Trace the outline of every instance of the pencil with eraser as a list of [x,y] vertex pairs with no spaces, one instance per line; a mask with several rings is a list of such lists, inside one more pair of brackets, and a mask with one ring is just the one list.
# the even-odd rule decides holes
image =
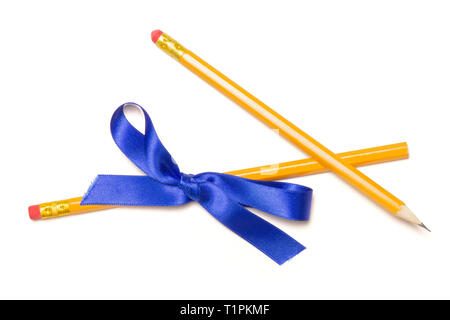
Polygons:
[[[312,158],[305,159],[255,167],[227,172],[229,174],[249,179],[270,181],[291,178],[320,173],[328,171],[326,168]],[[408,147],[406,142],[369,148],[346,152],[338,154],[344,161],[355,166],[362,166],[403,159],[409,158]],[[34,220],[44,219],[96,211],[113,208],[116,206],[94,205],[79,205],[83,197],[76,197],[68,199],[53,201],[30,206],[28,210],[30,218]]]
[[244,89],[165,33],[159,30],[154,30],[151,35],[152,40],[159,48],[209,84],[271,128],[279,130],[280,134],[292,143],[308,154],[323,166],[331,171],[376,203],[395,216],[416,225],[423,227],[429,231],[426,227],[402,201],[365,175],[351,164],[347,162],[320,143]]

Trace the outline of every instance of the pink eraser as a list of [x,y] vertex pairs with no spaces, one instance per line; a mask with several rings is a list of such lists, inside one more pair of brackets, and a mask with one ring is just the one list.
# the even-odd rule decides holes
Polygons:
[[155,44],[161,35],[162,33],[162,31],[161,30],[154,30],[153,32],[152,30],[151,37],[152,40]]
[[30,219],[35,220],[41,219],[40,208],[40,206],[38,205],[31,205],[33,206],[29,206],[28,211],[29,211],[29,215]]

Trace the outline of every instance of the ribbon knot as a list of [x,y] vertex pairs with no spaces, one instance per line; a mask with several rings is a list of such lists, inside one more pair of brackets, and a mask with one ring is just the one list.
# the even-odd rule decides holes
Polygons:
[[[114,140],[122,152],[139,168],[147,175],[140,176],[110,175],[98,175],[82,200],[81,205],[165,206],[177,206],[192,201],[196,201],[225,226],[243,238],[278,263],[282,264],[306,248],[285,233],[247,209],[251,207],[282,218],[301,221],[309,219],[312,192],[310,188],[294,184],[277,182],[257,181],[220,173],[207,172],[194,175],[182,173],[177,165],[159,139],[147,112],[137,104],[130,103],[120,106],[114,113],[111,120],[111,132]],[[145,135],[130,124],[123,113],[126,105],[142,109],[145,119]]]
[[196,180],[194,175],[181,173],[181,177],[179,185],[180,187],[189,198],[194,201],[198,201],[199,197],[199,186],[197,181]]

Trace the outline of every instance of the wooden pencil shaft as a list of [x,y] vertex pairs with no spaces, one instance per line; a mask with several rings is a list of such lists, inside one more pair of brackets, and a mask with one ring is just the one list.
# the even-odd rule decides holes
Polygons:
[[194,54],[188,50],[184,49],[183,53],[178,60],[181,64],[204,80],[223,94],[242,107],[271,128],[279,130],[280,134],[311,156],[321,164],[332,171],[392,214],[396,214],[400,210],[404,203],[351,165],[342,160],[335,154],[287,120],[211,66]]
[[[228,174],[256,180],[276,180],[296,177],[324,172],[329,170],[311,158],[287,162],[226,172]],[[403,142],[394,144],[346,152],[338,154],[345,161],[356,166],[361,166],[409,158],[408,148],[407,143]],[[74,198],[43,203],[39,205],[40,215],[42,219],[51,218],[75,214],[97,211],[116,207],[115,206],[93,205],[79,205],[83,197],[76,197]]]

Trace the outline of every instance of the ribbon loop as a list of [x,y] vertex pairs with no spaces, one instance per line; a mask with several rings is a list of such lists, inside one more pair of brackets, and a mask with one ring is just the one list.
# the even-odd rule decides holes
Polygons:
[[[159,139],[150,118],[145,110],[137,104],[128,103],[119,107],[112,116],[111,125],[111,132],[114,140],[122,152],[139,168],[147,175],[143,176],[99,175],[95,180],[83,198],[82,205],[166,206],[182,205],[190,201],[196,201],[201,205],[213,216],[228,228],[249,242],[276,262],[281,264],[302,251],[305,247],[276,227],[249,211],[244,206],[258,209],[273,215],[292,220],[305,220],[309,219],[312,190],[307,187],[289,183],[257,181],[215,172],[207,172],[194,175],[182,173],[177,165]],[[143,111],[145,119],[145,134],[141,133],[129,123],[124,114],[124,107],[136,107]]]
[[[139,168],[150,177],[164,184],[177,185],[182,176],[177,165],[161,142],[154,128],[151,120],[145,109],[134,103],[126,103],[117,109],[112,116],[110,127],[113,138],[120,150]],[[140,132],[129,122],[124,113],[125,107],[132,107],[140,109],[143,112],[145,120],[145,136]]]

